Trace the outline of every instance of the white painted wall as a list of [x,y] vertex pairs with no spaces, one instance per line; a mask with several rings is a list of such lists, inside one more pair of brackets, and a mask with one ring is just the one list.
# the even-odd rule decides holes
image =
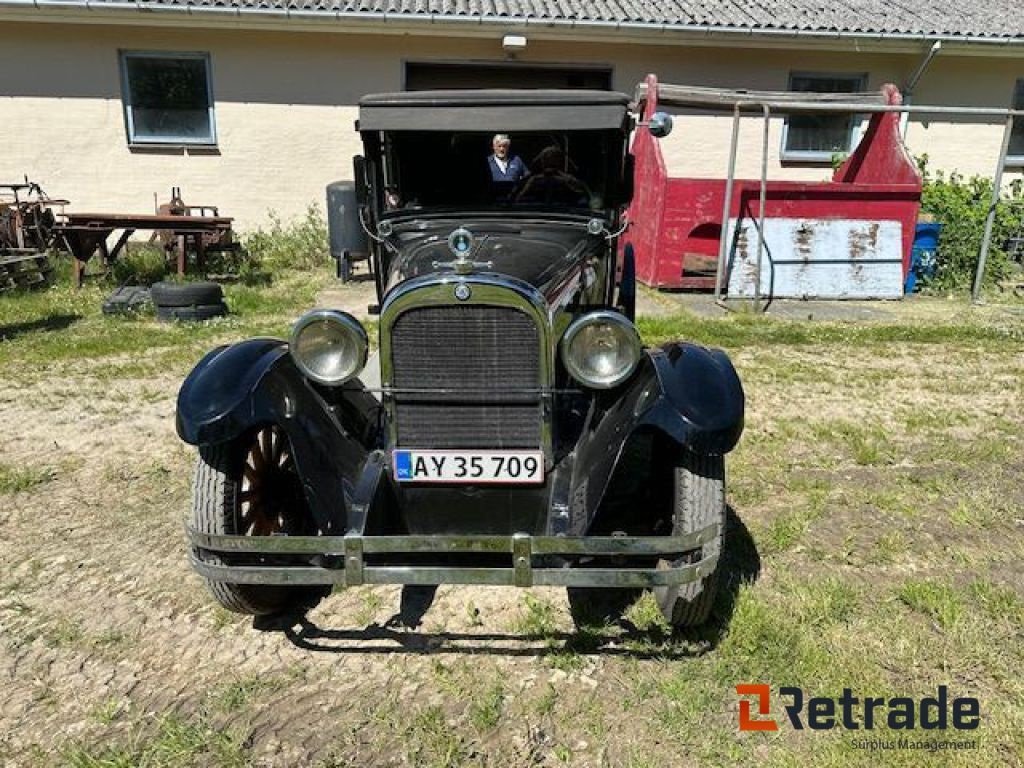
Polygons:
[[[300,215],[311,202],[322,203],[327,182],[351,177],[351,156],[359,150],[353,123],[360,94],[401,89],[404,61],[502,61],[500,37],[454,38],[303,31],[269,32],[240,29],[183,29],[119,25],[0,22],[0,180],[16,180],[27,174],[56,196],[70,198],[74,210],[151,212],[154,192],[164,202],[174,185],[181,186],[187,203],[216,203],[245,230],[263,223],[270,208],[287,218]],[[909,77],[921,59],[917,53],[846,53],[821,50],[753,49],[579,42],[533,39],[518,60],[550,64],[592,64],[612,67],[614,87],[629,93],[648,71],[655,71],[664,82],[785,90],[790,71],[867,72],[870,88]],[[120,92],[118,49],[208,52],[211,58],[218,139],[217,151],[132,150],[127,146]],[[1024,76],[1024,50],[1020,56],[981,57],[940,54],[919,87],[915,101],[1006,107],[1016,78]],[[929,154],[933,167],[992,174],[1001,133],[998,121],[913,121],[907,135],[912,152]],[[684,118],[663,145],[673,174],[721,178],[726,172],[730,118],[705,116]],[[782,121],[772,122],[769,174],[777,178],[821,180],[830,175],[828,166],[784,167],[779,161]],[[738,175],[757,178],[760,168],[761,122],[744,120]]]

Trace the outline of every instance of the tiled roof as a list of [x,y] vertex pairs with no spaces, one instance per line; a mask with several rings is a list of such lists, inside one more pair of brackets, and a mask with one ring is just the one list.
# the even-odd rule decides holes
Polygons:
[[[129,0],[87,0],[91,8],[126,6],[202,11],[284,12],[332,15],[341,14],[371,18],[454,20],[501,22],[573,23],[585,28],[596,24],[658,26],[669,28],[728,32],[842,34],[870,36],[909,36],[975,39],[982,38],[1024,42],[1024,4],[1019,0]],[[47,0],[0,0],[0,6],[32,2],[44,8]],[[68,0],[60,5],[76,5],[79,0]]]

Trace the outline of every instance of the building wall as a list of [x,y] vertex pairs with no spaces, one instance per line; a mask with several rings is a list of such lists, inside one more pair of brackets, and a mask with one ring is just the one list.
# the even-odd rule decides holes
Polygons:
[[[55,196],[71,199],[73,210],[148,212],[179,185],[187,202],[217,204],[245,230],[264,222],[270,209],[287,219],[301,214],[310,203],[321,202],[327,182],[351,177],[351,156],[359,150],[353,126],[358,98],[365,92],[401,90],[404,61],[501,61],[500,39],[299,32],[3,22],[0,33],[0,180],[19,180],[25,173]],[[822,50],[752,49],[531,40],[520,61],[569,65],[588,64],[612,67],[614,88],[630,93],[649,70],[664,82],[785,90],[790,71],[868,73],[870,88],[909,77],[921,59],[917,53],[845,53]],[[218,141],[217,150],[129,149],[122,108],[118,50],[208,51],[211,61]],[[1007,107],[1017,78],[1024,77],[1024,51],[1020,57],[938,56],[919,86],[915,102]],[[933,167],[991,175],[999,148],[1000,120],[911,120],[907,141],[914,154],[928,153]],[[724,115],[683,118],[663,146],[672,174],[711,177],[725,176],[731,120]],[[830,174],[829,166],[785,166],[779,162],[782,119],[772,119],[769,146],[769,174],[779,178],[824,179]],[[738,176],[757,177],[760,171],[761,120],[748,118],[742,125]]]

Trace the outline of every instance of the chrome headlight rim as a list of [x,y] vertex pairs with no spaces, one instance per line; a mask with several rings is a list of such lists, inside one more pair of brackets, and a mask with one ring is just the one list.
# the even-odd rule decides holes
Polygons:
[[[303,375],[316,383],[326,386],[339,386],[357,377],[364,369],[368,358],[369,348],[369,341],[367,333],[359,321],[353,316],[341,310],[329,309],[316,309],[302,315],[294,324],[289,340],[289,352],[293,361]],[[356,358],[353,365],[348,367],[343,376],[327,377],[322,375],[310,367],[297,352],[299,341],[303,332],[313,325],[326,322],[337,325],[352,338],[356,345]]]
[[[612,389],[620,385],[630,378],[638,366],[643,355],[643,347],[636,326],[620,313],[610,310],[596,310],[582,315],[570,324],[560,342],[561,357],[564,365],[573,379],[592,389]],[[572,355],[571,344],[582,330],[597,323],[606,323],[617,326],[625,331],[629,346],[628,352],[632,358],[630,364],[611,379],[593,379],[587,376]]]

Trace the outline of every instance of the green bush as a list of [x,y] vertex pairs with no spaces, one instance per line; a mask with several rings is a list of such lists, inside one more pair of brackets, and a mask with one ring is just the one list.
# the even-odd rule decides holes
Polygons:
[[251,258],[273,270],[309,270],[325,268],[329,265],[330,257],[327,223],[320,208],[313,203],[307,210],[303,218],[284,223],[276,212],[269,211],[270,227],[266,230],[260,228],[243,238],[243,243]]
[[265,285],[271,282],[269,274],[264,270],[262,261],[259,255],[248,252],[245,248],[228,250],[215,250],[208,252],[205,256],[205,278],[225,282],[240,282],[245,285]]
[[[936,275],[925,286],[939,291],[958,290],[969,287],[973,281],[993,188],[993,179],[980,176],[966,177],[954,171],[947,175],[942,171],[930,172],[926,155],[917,160],[924,180],[921,213],[929,216],[942,225],[938,248]],[[1007,204],[1024,200],[1024,186],[1020,180],[1015,180],[1009,186],[997,208],[990,248],[986,263],[985,284],[992,284],[1009,276],[1014,266],[1003,248],[1006,241],[1020,230],[1024,208]]]
[[128,243],[125,247],[124,253],[113,262],[112,269],[113,279],[120,285],[150,285],[163,279],[168,272],[167,257],[162,247],[148,243]]

